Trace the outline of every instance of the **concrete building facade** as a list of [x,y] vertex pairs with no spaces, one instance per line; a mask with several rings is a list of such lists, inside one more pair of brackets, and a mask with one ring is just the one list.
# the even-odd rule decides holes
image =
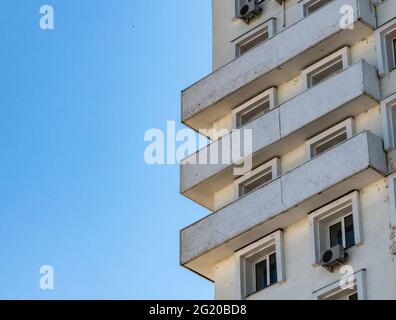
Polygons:
[[[396,0],[213,0],[213,72],[182,91],[182,122],[196,131],[205,132],[212,142],[183,161],[181,165],[181,193],[212,212],[180,231],[180,265],[214,282],[216,299],[396,299],[396,25]],[[250,154],[239,154],[225,162],[225,155],[240,146],[243,133],[250,131]],[[251,170],[237,175],[235,169],[248,159],[252,163]],[[217,162],[199,162],[216,155]]]

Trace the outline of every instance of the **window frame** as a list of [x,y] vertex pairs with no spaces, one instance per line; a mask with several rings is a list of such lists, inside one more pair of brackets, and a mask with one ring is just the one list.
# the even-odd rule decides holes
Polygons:
[[[350,66],[351,66],[351,56],[350,47],[346,46],[315,63],[308,67],[303,70],[301,74],[301,81],[303,85],[303,90],[307,90],[317,85],[318,85],[327,80],[326,79],[314,85],[311,85],[310,78],[313,74],[317,74],[321,71],[323,71],[323,66],[338,58],[341,58],[342,68],[339,72],[341,72]],[[330,76],[331,79],[335,74]]]
[[[251,280],[253,285],[253,293],[263,290],[272,285],[276,283],[271,283],[271,279],[270,260],[270,256],[274,254],[275,254],[275,260],[276,258],[276,251],[274,247],[274,250],[270,250],[268,253],[254,261],[251,262],[251,263],[253,270],[251,271],[253,279]],[[267,282],[263,289],[257,289],[256,267],[258,263],[265,261],[266,264]]]
[[378,68],[380,76],[384,76],[396,69],[396,54],[394,45],[395,45],[394,41],[396,38],[396,18],[395,18],[375,31],[376,44]]
[[[332,2],[334,0],[300,0],[300,3],[302,10],[303,17],[307,17],[323,8],[325,6]],[[308,8],[321,1],[328,1],[328,2],[324,4],[318,9],[310,13],[308,13]]]
[[[314,155],[313,152],[313,147],[311,147],[320,141],[340,130],[345,127],[346,137],[347,135],[346,140],[352,137],[355,133],[354,118],[347,118],[347,119],[322,132],[309,139],[305,142],[305,147],[306,157],[307,161],[317,157],[331,149],[335,147],[335,146],[329,148],[329,149],[318,155]],[[338,137],[338,135],[334,137],[334,138]]]
[[[358,191],[354,191],[312,212],[308,216],[311,251],[311,262],[314,267],[320,266],[321,254],[330,247],[329,225],[334,221],[335,223],[338,219],[343,218],[352,214],[353,220],[355,244],[352,246],[360,246],[363,242],[363,237],[361,217],[360,196]],[[352,212],[340,215],[340,211],[350,206],[352,207]],[[322,233],[326,231],[326,235]]]
[[[391,228],[396,227],[396,172],[391,174],[390,174],[387,179],[388,183],[389,201],[390,220]],[[395,255],[396,253],[396,248],[394,253]]]
[[[256,293],[278,284],[279,285],[286,281],[284,263],[284,255],[283,232],[280,229],[236,251],[234,255],[235,263],[235,281],[237,289],[241,299],[245,299],[250,296]],[[257,291],[251,289],[256,286],[255,277],[250,277],[248,271],[252,264],[255,266],[249,259],[261,253],[259,252],[265,252],[264,256],[268,256],[274,252],[276,255],[277,282]],[[272,250],[273,246],[275,250]],[[252,261],[259,260],[257,259]]]
[[367,300],[366,281],[366,269],[361,269],[353,274],[354,277],[353,282],[354,288],[342,288],[340,280],[332,283],[314,292],[313,293],[315,299],[320,300],[333,300],[329,298],[339,295],[341,295],[340,299],[336,300],[346,300],[342,298],[348,297],[356,293],[358,296],[358,300]]
[[[238,58],[243,55],[249,52],[258,46],[266,42],[273,37],[276,33],[276,18],[272,18],[257,26],[235,39],[230,42],[235,44],[235,58]],[[256,39],[265,32],[268,34],[267,39],[263,41],[242,53],[241,52],[241,47],[251,42]]]
[[257,118],[247,122],[246,123],[242,125],[238,125],[238,115],[244,111],[246,112],[250,110],[251,106],[263,99],[267,98],[269,102],[269,110],[267,111],[262,115],[258,117],[258,118],[269,112],[277,106],[277,88],[275,87],[271,87],[241,105],[237,107],[232,110],[232,125],[233,129],[238,129],[242,128],[249,123],[257,119]]
[[[242,176],[234,181],[234,191],[237,199],[247,195],[253,192],[259,188],[269,183],[275,179],[280,176],[280,158],[276,157],[269,161],[261,165],[260,165],[248,173],[243,176]],[[244,183],[246,181],[257,176],[257,178],[259,178],[261,173],[265,172],[265,171],[269,169],[271,170],[272,178],[271,180],[259,187],[247,193],[241,195],[240,192],[240,185]]]
[[[329,222],[327,226],[328,231],[326,235],[327,235],[327,242],[329,246],[329,248],[331,247],[331,243],[330,228],[335,225],[339,223],[341,223],[341,227],[342,243],[343,248],[347,249],[352,246],[347,247],[346,240],[345,221],[345,220],[347,217],[352,215],[352,220],[353,218],[353,214],[351,213],[349,214],[343,215],[336,219]],[[355,225],[353,222],[353,226],[355,230]]]
[[[384,140],[384,147],[386,151],[390,151],[396,148],[396,94],[394,94],[389,97],[381,102],[380,107],[383,132]],[[392,117],[392,113],[394,113],[394,117]]]

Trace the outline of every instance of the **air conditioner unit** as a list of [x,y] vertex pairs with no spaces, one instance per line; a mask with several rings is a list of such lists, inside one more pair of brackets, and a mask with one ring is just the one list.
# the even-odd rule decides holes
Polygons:
[[237,8],[238,18],[242,20],[248,24],[251,19],[258,16],[262,13],[263,9],[262,6],[263,0],[238,0],[237,2],[238,6]]
[[321,258],[320,264],[324,267],[330,271],[332,271],[335,266],[342,264],[345,260],[347,256],[342,245],[337,245],[323,252]]

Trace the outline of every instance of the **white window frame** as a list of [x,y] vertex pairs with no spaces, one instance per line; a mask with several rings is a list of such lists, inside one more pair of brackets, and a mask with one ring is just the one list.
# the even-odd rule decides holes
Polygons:
[[236,129],[242,128],[243,126],[247,124],[247,123],[242,126],[238,127],[238,115],[244,111],[245,109],[247,113],[247,111],[250,110],[250,107],[259,101],[264,99],[267,98],[269,102],[269,107],[270,105],[269,112],[277,106],[277,89],[276,87],[272,87],[259,94],[253,98],[244,103],[238,107],[232,110],[232,114],[233,128]]
[[[312,293],[317,300],[332,300],[328,298],[330,298],[333,296],[342,295],[340,296],[346,295],[350,295],[354,293],[358,293],[358,300],[367,300],[366,281],[366,272],[364,268],[352,275],[353,279],[352,283],[348,282],[347,287],[343,287],[340,280],[324,287]],[[353,285],[353,288],[350,287]]]
[[314,155],[312,153],[312,145],[313,145],[319,141],[324,139],[328,136],[345,127],[346,132],[347,136],[347,139],[351,138],[355,133],[354,119],[353,118],[349,118],[345,120],[332,127],[313,137],[305,142],[305,146],[306,158],[308,160],[314,159]]
[[[235,271],[236,280],[235,278],[236,287],[241,299],[243,299],[257,292],[255,289],[255,276],[251,277],[246,270],[256,264],[259,260],[254,260],[254,262],[249,262],[249,258],[253,257],[260,254],[260,252],[270,250],[269,252],[276,254],[277,282],[271,286],[286,282],[284,263],[283,232],[282,230],[277,230],[269,235],[239,250],[234,254],[235,262]],[[270,249],[274,246],[274,250]],[[267,288],[261,289],[263,290],[268,289]],[[266,252],[265,256],[267,256]]]
[[[383,131],[384,141],[384,145],[386,152],[396,148],[396,123],[393,123],[396,118],[396,94],[393,95],[382,101],[380,106]],[[395,119],[393,119],[392,115],[393,111],[395,114]]]
[[[300,0],[300,4],[302,12],[303,17],[307,17],[312,14],[316,12],[317,11],[311,12],[313,13],[308,13],[308,8],[313,5],[321,1],[329,1],[329,2],[323,5],[323,7],[327,5],[333,1],[334,0]],[[318,9],[319,11],[322,7],[319,9]]]
[[388,176],[388,183],[389,201],[390,221],[391,227],[396,227],[396,172]]
[[[360,246],[363,242],[363,238],[361,218],[360,200],[359,191],[355,191],[331,203],[324,206],[309,214],[308,218],[310,235],[311,257],[311,262],[314,267],[319,266],[321,258],[321,254],[326,250],[329,249],[329,226],[340,219],[349,215],[350,213],[340,216],[338,216],[339,211],[349,206],[352,206],[352,212],[354,229],[355,245],[353,246]],[[334,215],[334,220],[332,220],[332,215]]]
[[306,90],[314,86],[310,86],[310,77],[314,74],[321,71],[323,66],[339,57],[341,57],[343,67],[343,71],[351,65],[351,55],[349,47],[344,47],[337,51],[303,70],[301,74],[301,81],[303,85],[303,89]]
[[[276,18],[272,18],[260,25],[254,28],[248,32],[231,41],[233,43],[235,43],[235,55],[237,59],[239,57],[250,51],[256,47],[266,42],[273,37],[276,33]],[[243,53],[240,52],[240,47],[252,41],[258,37],[264,32],[268,33],[268,37],[267,39],[256,46],[255,46]]]
[[390,72],[396,69],[395,53],[395,49],[392,41],[396,38],[396,18],[379,28],[375,31],[376,45],[377,56],[378,64],[378,68],[380,76],[385,76]]
[[[268,184],[279,176],[280,176],[280,158],[277,157],[259,166],[253,170],[243,176],[239,178],[234,181],[234,193],[236,196],[236,198],[239,198],[246,195],[247,194],[240,196],[239,189],[240,191],[240,185],[246,181],[256,176],[260,176],[260,174],[269,169],[271,170],[272,176],[272,180],[265,184],[264,185]],[[255,191],[250,191],[253,192]],[[248,194],[251,192],[247,193]]]

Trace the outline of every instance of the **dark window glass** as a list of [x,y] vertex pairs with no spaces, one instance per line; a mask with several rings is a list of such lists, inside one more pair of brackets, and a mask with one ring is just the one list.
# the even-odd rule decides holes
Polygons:
[[353,217],[354,216],[350,215],[346,217],[345,218],[344,222],[345,226],[345,234],[346,248],[348,248],[354,245],[355,245],[354,224],[353,226]]
[[267,271],[267,261],[266,259],[260,262],[255,265],[256,281],[256,291],[262,290],[263,289],[268,286]]
[[358,300],[358,294],[356,293],[353,294],[348,297],[348,300]]
[[276,258],[276,254],[274,253],[269,256],[270,272],[270,284],[273,284],[277,282],[277,271]]
[[332,0],[321,0],[314,2],[314,3],[306,8],[306,15],[308,15],[318,10],[325,5],[331,1]]
[[266,30],[262,31],[255,35],[250,39],[238,45],[237,46],[237,56],[239,56],[254,48],[269,39],[269,34],[267,28]]
[[342,71],[343,67],[343,62],[339,59],[341,58],[336,58],[336,60],[329,65],[324,67],[323,70],[317,73],[311,77],[311,86],[312,86],[316,85],[325,80],[326,80],[340,71]]
[[256,177],[253,177],[245,182],[240,186],[240,196],[242,196],[250,192],[251,192],[267,183],[272,180],[272,171],[265,173],[260,176]]
[[330,248],[339,244],[342,245],[342,226],[341,222],[339,222],[329,227],[330,239]]
[[237,126],[239,128],[248,123],[258,118],[270,110],[270,104],[269,100],[266,98],[251,106],[247,111],[243,112],[236,117],[238,117],[238,121]]
[[313,157],[315,157],[323,153],[331,148],[336,146],[348,139],[347,135],[346,128],[347,127],[344,127],[330,134],[324,138],[312,144],[311,149],[311,153]]
[[394,66],[396,66],[396,38],[395,38],[392,40],[393,50]]

